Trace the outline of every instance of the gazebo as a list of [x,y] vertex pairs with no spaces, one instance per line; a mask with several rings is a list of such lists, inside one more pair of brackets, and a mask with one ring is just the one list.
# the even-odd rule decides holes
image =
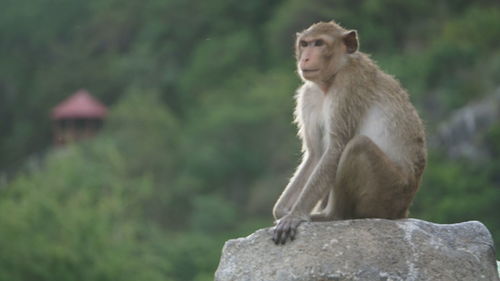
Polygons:
[[54,144],[57,145],[65,145],[64,144],[92,137],[98,132],[102,125],[107,113],[107,108],[92,96],[88,91],[81,89],[55,107],[53,109],[51,115],[53,122],[53,128]]

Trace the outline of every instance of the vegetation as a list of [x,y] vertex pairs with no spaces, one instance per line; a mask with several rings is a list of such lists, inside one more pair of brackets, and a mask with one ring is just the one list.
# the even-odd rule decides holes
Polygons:
[[[396,76],[409,91],[432,135],[437,124],[454,110],[493,92],[500,85],[500,6],[496,0],[463,1],[457,0],[421,1],[417,0],[323,1],[146,0],[142,1],[95,0],[58,0],[16,1],[3,0],[0,14],[0,201],[0,280],[212,280],[224,241],[272,224],[271,207],[298,162],[300,149],[292,119],[294,89],[300,84],[294,72],[292,44],[295,32],[316,21],[335,19],[345,26],[359,30],[362,50],[372,55],[386,71]],[[491,161],[450,160],[437,147],[430,151],[430,162],[410,216],[442,223],[478,220],[486,224],[500,246],[500,175],[500,123],[482,136],[478,136],[491,153]],[[86,88],[112,108],[103,132],[95,139],[57,149],[51,148],[51,126],[48,114],[53,106],[78,88]]]

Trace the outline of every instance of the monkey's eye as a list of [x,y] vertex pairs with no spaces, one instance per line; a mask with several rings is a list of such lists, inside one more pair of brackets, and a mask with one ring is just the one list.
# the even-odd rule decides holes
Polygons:
[[299,42],[299,43],[301,47],[307,47],[308,43],[306,41],[302,40]]
[[318,46],[323,46],[325,42],[323,40],[319,39],[317,40],[315,40],[314,45],[315,46],[320,47]]

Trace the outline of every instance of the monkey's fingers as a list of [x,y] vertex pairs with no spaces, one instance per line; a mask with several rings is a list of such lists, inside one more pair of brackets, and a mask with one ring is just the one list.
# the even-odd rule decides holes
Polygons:
[[297,232],[296,230],[296,226],[295,228],[291,228],[290,231],[290,235],[289,233],[290,239],[292,242],[295,238]]
[[273,235],[272,239],[276,245],[279,244],[282,231],[281,233],[281,230],[279,228],[279,224],[275,226]]
[[284,221],[284,225],[282,230],[283,232],[281,238],[281,244],[284,245],[290,234],[291,228],[291,223],[288,221]]
[[279,224],[279,225],[275,227],[274,233],[273,240],[274,241],[276,245],[282,244],[282,240],[285,239],[286,234],[282,224]]
[[282,219],[274,229],[273,240],[274,241],[276,245],[285,243],[290,231],[290,224],[289,222],[285,220],[284,222]]

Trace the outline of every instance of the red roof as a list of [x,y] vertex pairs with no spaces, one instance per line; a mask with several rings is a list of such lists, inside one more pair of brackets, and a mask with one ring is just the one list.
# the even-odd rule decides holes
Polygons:
[[60,119],[83,118],[104,118],[107,113],[107,108],[101,103],[90,95],[88,91],[81,89],[71,96],[62,102],[53,109],[51,115],[53,119]]

